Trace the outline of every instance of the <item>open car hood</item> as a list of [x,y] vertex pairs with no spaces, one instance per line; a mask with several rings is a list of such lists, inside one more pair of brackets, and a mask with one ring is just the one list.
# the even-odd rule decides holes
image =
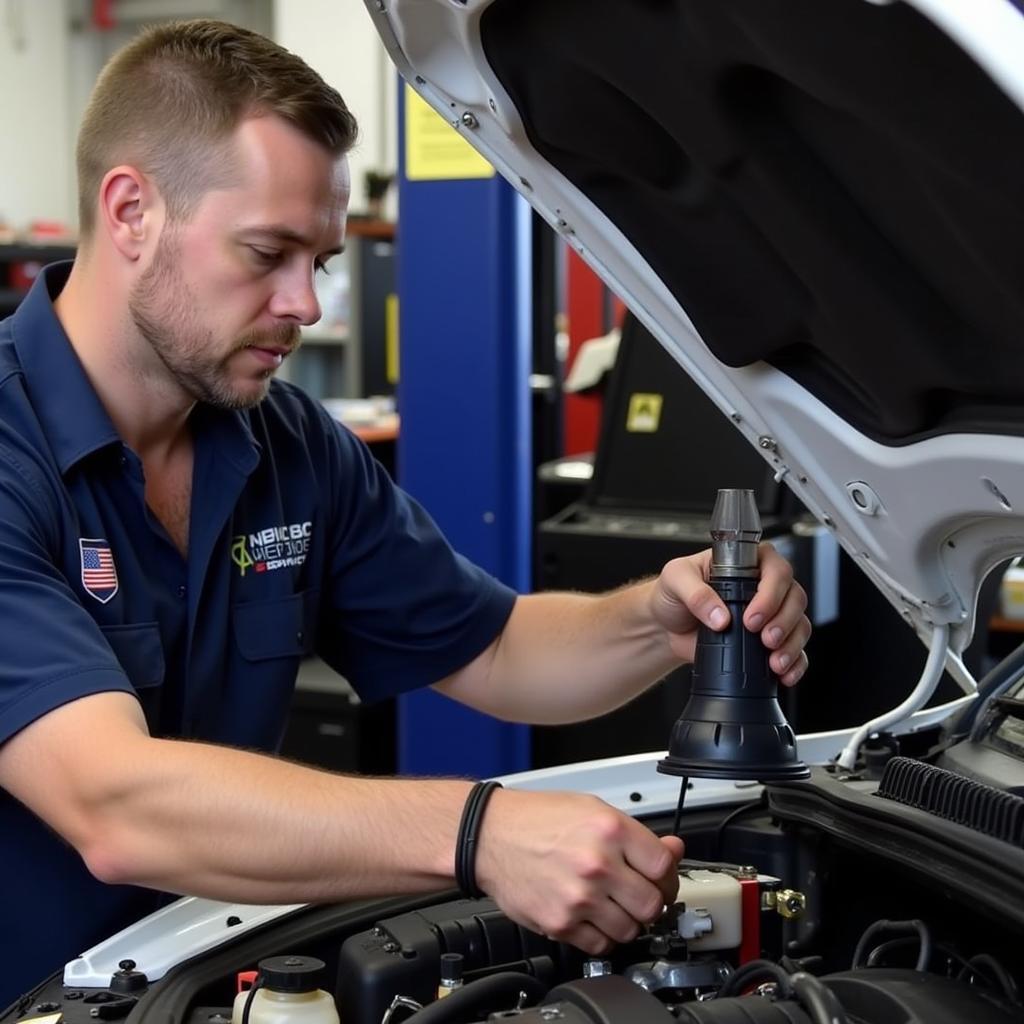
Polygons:
[[942,624],[949,627],[948,669],[967,683],[957,655],[970,639],[979,584],[993,566],[1024,549],[1024,8],[1009,0],[479,0],[366,0],[392,59],[413,87],[460,131],[602,277],[761,453],[926,641]]

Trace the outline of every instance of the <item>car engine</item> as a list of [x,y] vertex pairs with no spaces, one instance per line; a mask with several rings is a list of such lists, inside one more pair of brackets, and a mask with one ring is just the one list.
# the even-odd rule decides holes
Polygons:
[[[320,986],[331,996],[342,1024],[477,1024],[500,1020],[581,1024],[896,1024],[1024,1021],[1019,989],[1024,928],[1024,798],[921,761],[896,756],[880,781],[816,767],[809,782],[772,783],[755,799],[730,808],[690,808],[684,819],[688,858],[680,863],[678,899],[647,932],[599,960],[512,922],[493,901],[458,898],[455,894],[304,907],[171,968],[152,982],[142,966],[126,958],[103,989],[73,989],[57,974],[0,1016],[6,1024],[52,1015],[63,1024],[124,1020],[128,1024],[247,1024],[244,993],[268,956],[322,960]],[[656,832],[668,832],[672,822],[660,816],[645,822]]]

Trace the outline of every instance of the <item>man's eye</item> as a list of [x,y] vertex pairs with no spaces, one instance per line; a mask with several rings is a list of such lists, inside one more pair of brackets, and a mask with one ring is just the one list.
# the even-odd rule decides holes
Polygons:
[[251,251],[258,262],[268,266],[273,265],[279,262],[282,254],[278,251],[261,249],[253,246],[249,246]]
[[330,272],[327,268],[326,261],[317,257],[314,262],[315,272],[322,272],[329,275]]

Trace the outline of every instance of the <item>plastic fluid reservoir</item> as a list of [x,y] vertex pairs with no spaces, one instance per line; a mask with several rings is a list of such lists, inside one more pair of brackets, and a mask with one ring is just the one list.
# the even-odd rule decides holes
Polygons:
[[[278,956],[259,961],[258,988],[252,998],[246,1024],[340,1024],[338,1013],[332,996],[319,987],[323,980],[326,964],[317,958],[302,956]],[[232,1024],[243,1024],[246,1003],[251,993],[249,988],[238,993],[233,1004]]]

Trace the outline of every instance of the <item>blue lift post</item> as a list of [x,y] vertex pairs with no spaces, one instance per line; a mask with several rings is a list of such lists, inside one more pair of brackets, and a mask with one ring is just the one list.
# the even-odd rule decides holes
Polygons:
[[[531,459],[529,388],[530,356],[530,218],[528,206],[500,176],[447,178],[408,174],[412,142],[405,128],[411,105],[423,102],[400,88],[399,204],[398,265],[400,363],[398,468],[400,484],[426,507],[456,550],[521,593],[530,587]],[[488,777],[530,768],[529,728],[502,722],[463,707],[429,690],[401,696],[398,709],[398,768],[402,774]],[[441,122],[436,130],[456,133]],[[412,115],[426,117],[421,105]]]

